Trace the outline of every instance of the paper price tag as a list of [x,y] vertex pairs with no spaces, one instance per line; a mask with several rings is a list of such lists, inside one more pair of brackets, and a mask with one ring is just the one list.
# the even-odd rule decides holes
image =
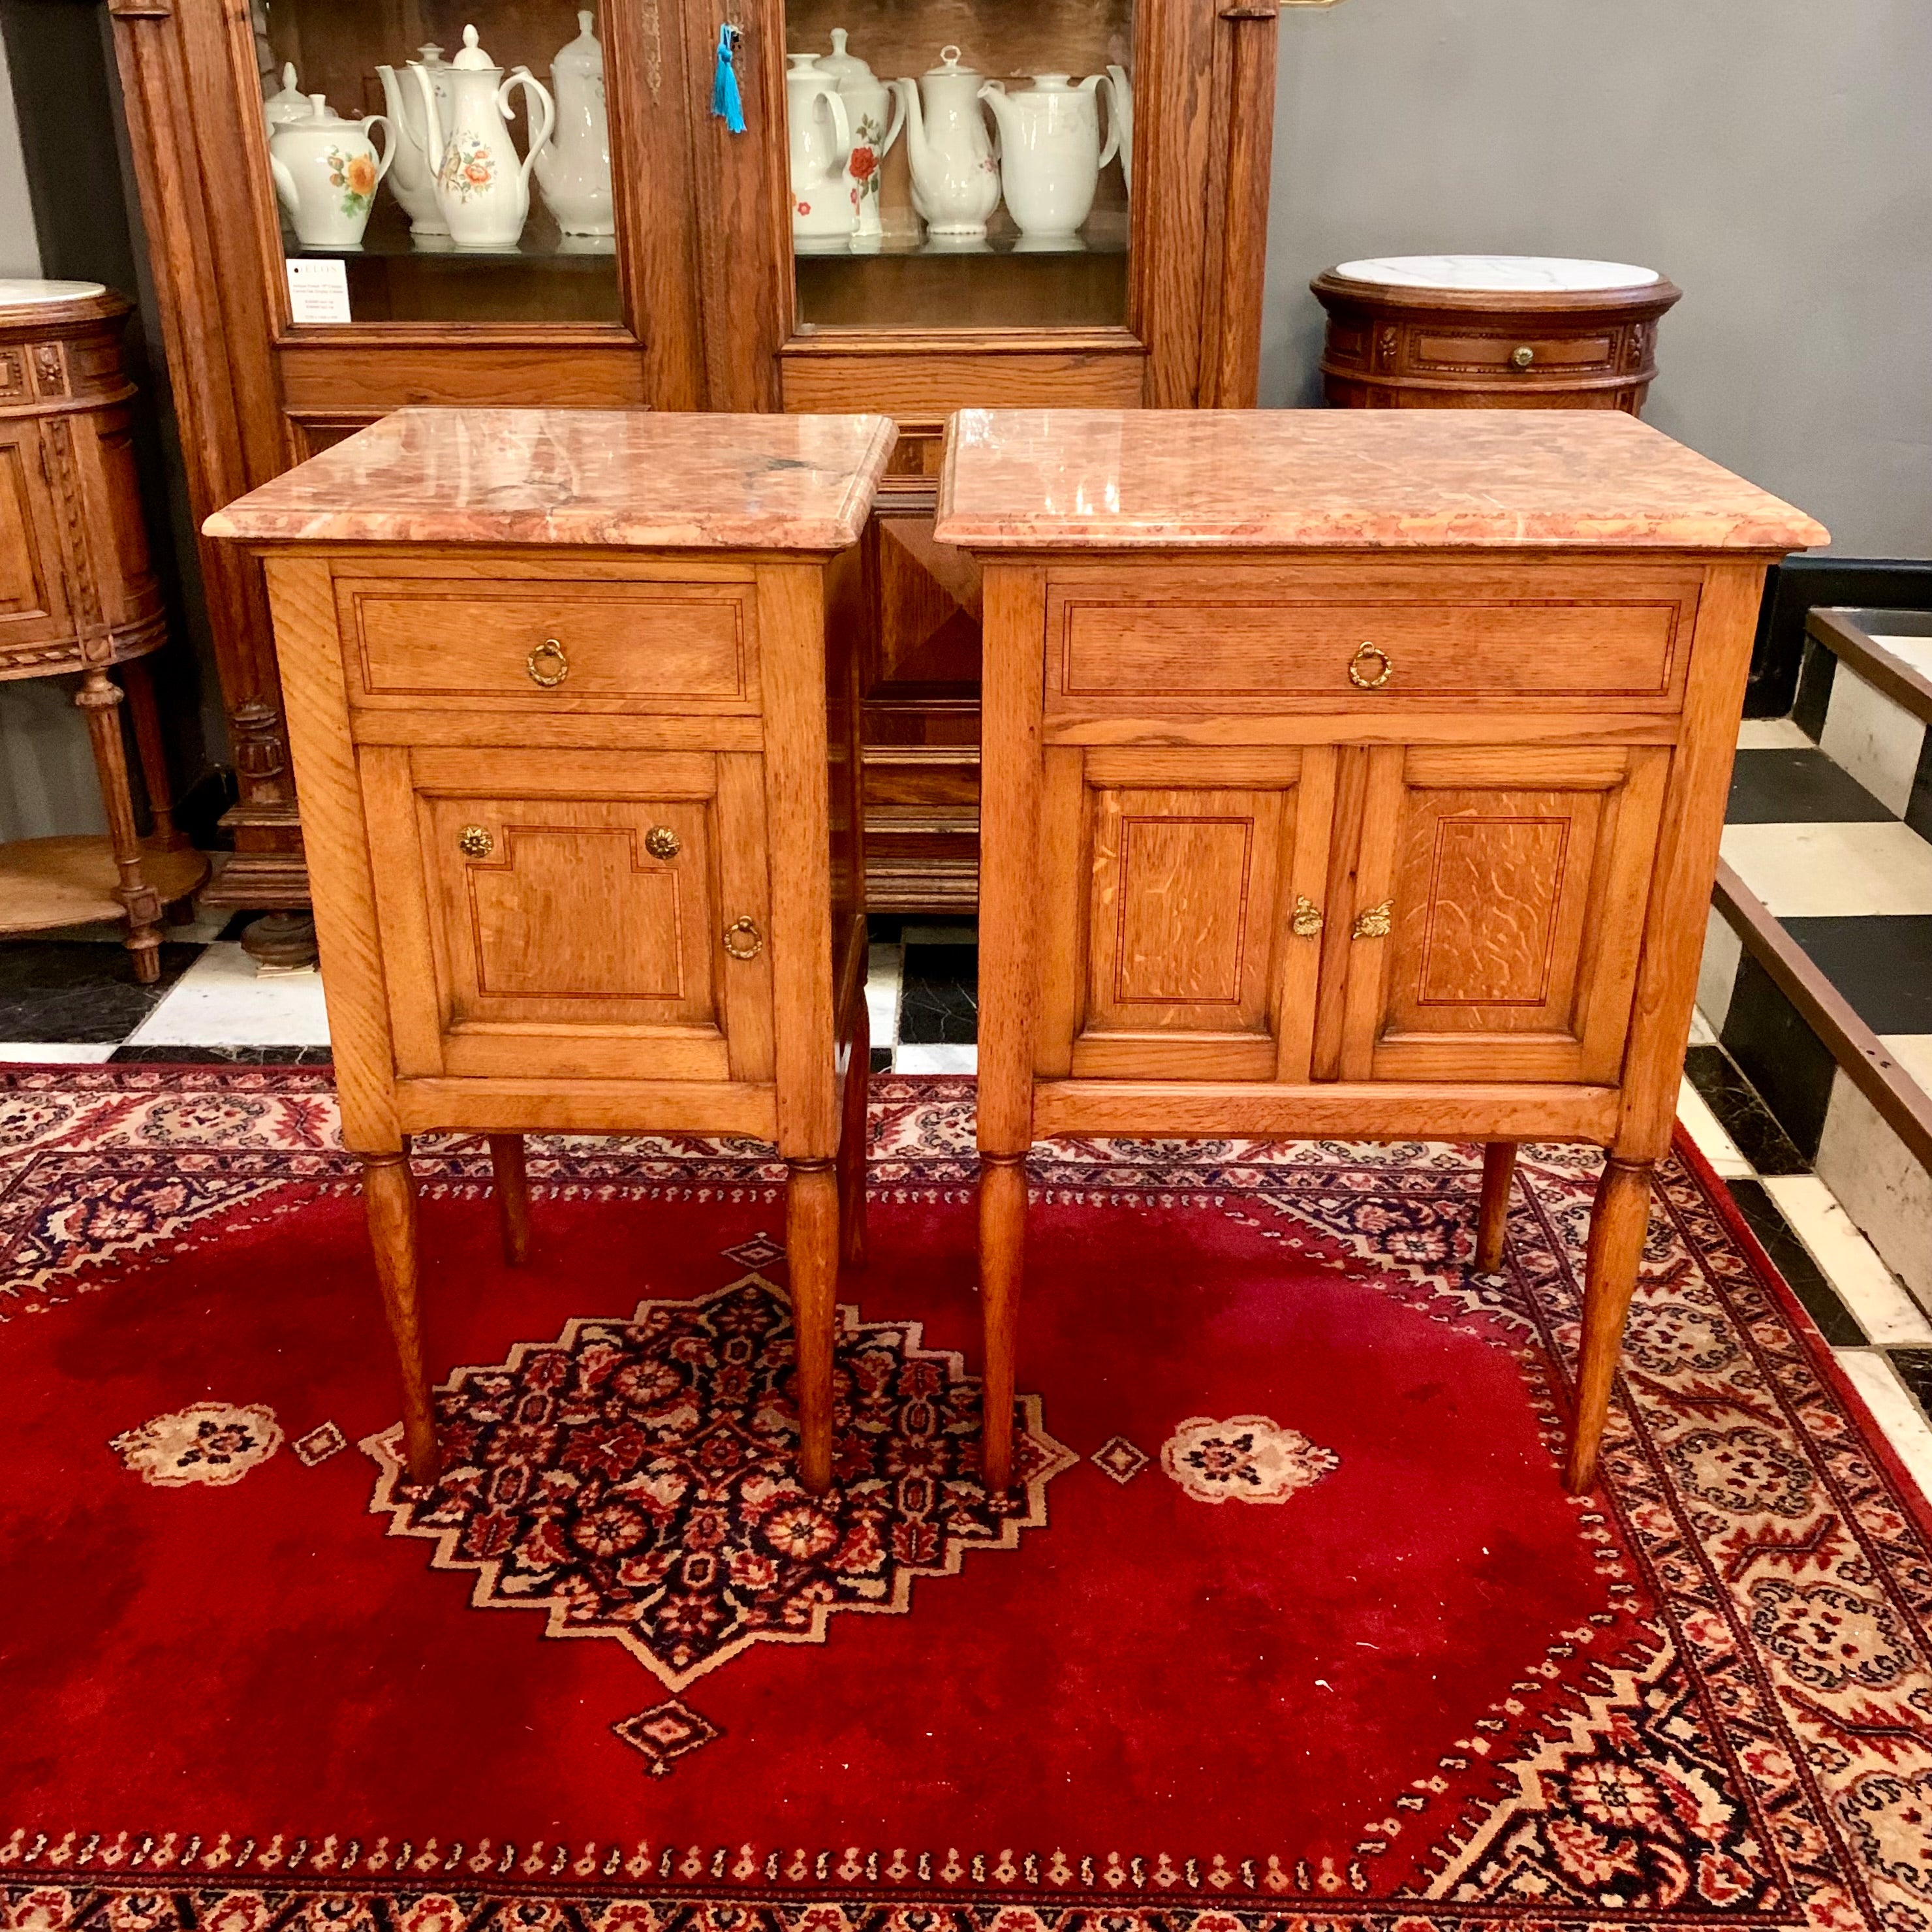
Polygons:
[[347,323],[352,320],[344,262],[338,258],[290,260],[286,264],[291,301],[292,320],[296,323]]

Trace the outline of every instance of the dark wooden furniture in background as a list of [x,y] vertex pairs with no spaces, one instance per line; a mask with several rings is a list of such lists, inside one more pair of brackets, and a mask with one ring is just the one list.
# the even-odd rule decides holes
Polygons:
[[[135,392],[123,369],[120,337],[130,304],[94,284],[0,281],[0,680],[80,674],[76,702],[86,716],[110,829],[108,836],[44,838],[0,846],[0,934],[124,919],[137,979],[158,980],[164,908],[186,898],[208,877],[208,863],[172,823],[171,787],[146,658],[166,641],[161,596],[150,562],[130,439],[130,403]],[[119,664],[153,824],[149,837],[140,836],[120,712],[124,692],[109,673]]]
[[1827,541],[1812,520],[1638,423],[1610,413],[1362,416],[1305,410],[1150,418],[996,412],[962,418],[949,446],[938,529],[983,563],[987,640],[977,1102],[988,1481],[1007,1480],[1030,1145],[1053,1135],[1481,1140],[1486,1155],[1476,1258],[1496,1263],[1518,1140],[1582,1140],[1608,1149],[1590,1240],[1569,1486],[1588,1486],[1646,1223],[1652,1168],[1669,1148],[1741,705],[1766,566],[1788,548]]
[[[1327,400],[1352,408],[1613,408],[1638,416],[1655,372],[1657,323],[1682,294],[1669,280],[1624,266],[1550,259],[1477,256],[1400,258],[1346,264],[1318,275],[1310,286],[1328,314],[1322,368]],[[1444,286],[1410,278],[1436,274]],[[1538,281],[1579,286],[1523,286]]]
[[886,419],[442,410],[400,412],[220,512],[206,531],[265,556],[293,752],[306,802],[316,917],[345,1143],[360,1155],[376,1267],[403,1370],[408,1465],[417,1480],[433,1477],[437,1456],[418,1313],[410,1134],[443,1127],[490,1134],[508,1255],[519,1259],[529,1237],[520,1136],[527,1131],[725,1133],[775,1142],[789,1167],[787,1249],[796,1335],[804,1480],[815,1490],[830,1481],[834,1294],[839,1258],[862,1259],[867,1034],[864,880],[857,798],[856,650],[866,623],[858,542],[893,438]]
[[[761,0],[733,7],[748,132],[734,136],[709,110],[720,10],[682,0],[640,0],[602,12],[618,231],[610,253],[572,252],[538,209],[514,256],[415,250],[386,187],[362,249],[345,260],[354,320],[346,325],[292,322],[261,110],[262,79],[287,59],[343,113],[381,109],[376,62],[400,63],[428,40],[454,47],[471,20],[495,60],[548,74],[553,52],[577,33],[574,0],[407,0],[382,10],[291,0],[250,9],[220,0],[109,0],[193,507],[199,518],[393,408],[416,403],[753,411],[874,410],[897,419],[902,438],[864,547],[875,621],[867,638],[863,722],[875,904],[892,909],[969,909],[975,898],[979,596],[970,562],[937,551],[930,532],[944,419],[962,405],[1250,406],[1256,398],[1277,30],[1276,0],[1048,0],[1028,9],[994,0]],[[1002,210],[988,254],[904,249],[908,144],[887,156],[882,173],[888,246],[878,255],[792,259],[784,76],[787,50],[826,51],[836,25],[882,78],[923,73],[947,41],[989,75],[1129,69],[1136,91],[1131,204],[1118,164],[1109,164],[1082,249],[1017,254]],[[301,831],[260,565],[238,548],[203,544],[202,565],[242,796],[226,819],[237,848],[212,900],[286,908],[306,898]]]

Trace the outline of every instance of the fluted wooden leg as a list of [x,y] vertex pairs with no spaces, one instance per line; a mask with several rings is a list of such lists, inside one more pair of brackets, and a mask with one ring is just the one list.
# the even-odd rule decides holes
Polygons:
[[524,1137],[518,1133],[487,1136],[497,1199],[504,1260],[509,1266],[520,1266],[526,1260],[530,1236],[530,1214]]
[[979,1197],[979,1252],[984,1346],[982,1414],[982,1478],[988,1490],[998,1495],[1010,1487],[1018,1312],[1023,1275],[1027,1209],[1026,1155],[982,1152]]
[[1612,1159],[1606,1162],[1596,1196],[1592,1220],[1586,1265],[1582,1340],[1576,1408],[1566,1484],[1572,1493],[1582,1494],[1592,1484],[1628,1312],[1634,1294],[1647,1228],[1653,1164]]
[[1502,1267],[1510,1196],[1518,1150],[1514,1142],[1496,1142],[1485,1144],[1475,1264],[1479,1272],[1495,1273]]
[[412,1480],[433,1484],[440,1472],[440,1461],[422,1346],[418,1290],[417,1227],[415,1186],[406,1152],[362,1155],[363,1184],[368,1226],[380,1287],[396,1350],[402,1388],[406,1463]]
[[143,658],[129,661],[122,668],[122,675],[152,821],[152,842],[157,848],[169,850],[185,850],[190,842],[187,835],[175,824],[173,794],[158,712],[148,662]]
[[800,1415],[801,1479],[806,1489],[817,1493],[830,1487],[832,1462],[832,1361],[839,1235],[838,1183],[832,1161],[794,1160],[788,1163],[787,1243],[796,1348],[797,1400]]
[[99,665],[88,669],[75,700],[86,717],[108,823],[112,854],[119,878],[114,894],[123,908],[130,928],[126,940],[137,981],[150,985],[158,980],[162,910],[158,893],[145,878],[119,716],[123,694]]
[[870,1046],[868,1014],[862,996],[859,999],[846,1077],[837,1167],[839,1197],[841,1258],[843,1266],[857,1270],[866,1265],[866,1176]]

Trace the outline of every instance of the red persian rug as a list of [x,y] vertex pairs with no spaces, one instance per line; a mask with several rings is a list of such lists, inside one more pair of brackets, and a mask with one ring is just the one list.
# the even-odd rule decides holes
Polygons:
[[978,1485],[969,1082],[877,1082],[872,1268],[844,1284],[837,1490],[820,1502],[796,1486],[779,1174],[758,1145],[694,1141],[536,1141],[532,1264],[501,1265],[481,1144],[454,1136],[419,1144],[430,1337],[452,1468],[430,1490],[398,1472],[393,1372],[326,1072],[140,1066],[0,1072],[0,1924],[32,1932],[1227,1932],[1667,1926],[1918,1928],[1932,1923],[1932,1557],[1924,1507],[1712,1180],[1687,1151],[1663,1176],[1598,1493],[1568,1499],[1556,1474],[1594,1154],[1526,1149],[1501,1276],[1468,1265],[1479,1167],[1469,1148],[1068,1142],[1041,1156],[1023,1337],[1022,1486],[1000,1507]]

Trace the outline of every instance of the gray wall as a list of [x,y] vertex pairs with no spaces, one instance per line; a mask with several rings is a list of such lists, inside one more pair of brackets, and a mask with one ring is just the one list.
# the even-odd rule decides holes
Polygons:
[[1355,256],[1457,250],[1561,254],[1633,262],[1662,270],[1685,294],[1664,322],[1647,420],[1817,515],[1845,556],[1932,557],[1932,0],[1344,0],[1330,11],[1282,10],[1262,373],[1264,403],[1317,402],[1322,314],[1305,285],[1320,269]]

